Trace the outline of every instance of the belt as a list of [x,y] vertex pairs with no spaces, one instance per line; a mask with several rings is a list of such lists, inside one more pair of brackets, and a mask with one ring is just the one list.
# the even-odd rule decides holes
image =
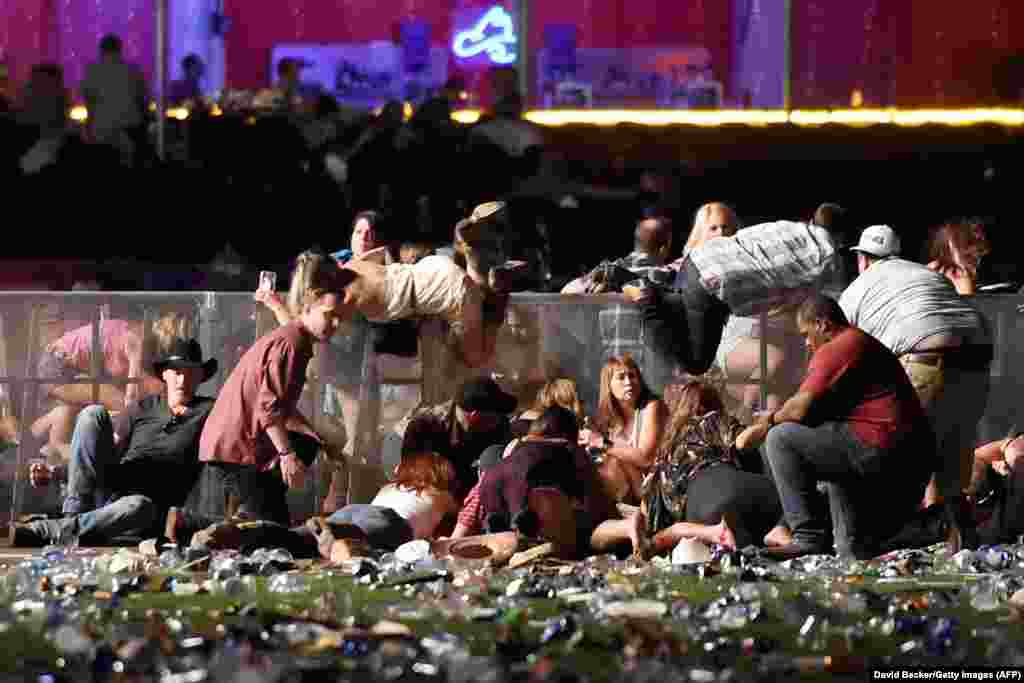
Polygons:
[[939,368],[947,367],[965,370],[987,370],[993,358],[993,349],[991,345],[974,344],[926,351],[906,353],[900,356],[900,360]]
[[943,352],[913,352],[900,355],[900,361],[909,362],[937,367],[943,367],[945,358]]

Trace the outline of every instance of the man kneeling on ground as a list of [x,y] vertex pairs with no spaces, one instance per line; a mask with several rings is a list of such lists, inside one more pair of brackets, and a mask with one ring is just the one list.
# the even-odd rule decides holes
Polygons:
[[741,433],[736,442],[738,448],[753,448],[763,442],[794,543],[764,553],[781,557],[828,552],[828,513],[814,502],[817,481],[830,482],[830,503],[838,553],[863,558],[875,555],[883,542],[913,517],[937,462],[934,437],[916,394],[896,356],[873,337],[850,325],[836,300],[817,293],[800,305],[797,315],[798,328],[812,354],[805,382],[794,397]]

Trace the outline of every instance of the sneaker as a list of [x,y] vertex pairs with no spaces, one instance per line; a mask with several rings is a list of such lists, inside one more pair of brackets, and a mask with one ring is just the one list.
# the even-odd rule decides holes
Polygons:
[[473,246],[483,242],[491,242],[500,241],[501,237],[498,227],[497,221],[489,220],[503,211],[506,205],[504,202],[495,201],[482,204],[476,207],[470,216],[462,221],[456,226],[455,235],[455,242]]

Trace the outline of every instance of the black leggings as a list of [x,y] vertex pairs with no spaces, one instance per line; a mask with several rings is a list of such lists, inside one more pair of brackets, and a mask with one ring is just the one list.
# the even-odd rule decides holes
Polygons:
[[739,549],[751,545],[763,545],[763,537],[779,522],[783,511],[775,485],[769,477],[740,470],[728,465],[717,465],[700,472],[688,485],[685,514],[686,521],[712,525],[719,523],[724,512],[730,512],[735,516],[736,526],[733,530]]
[[681,364],[688,373],[700,375],[706,372],[714,360],[722,334],[730,312],[726,304],[709,293],[700,282],[698,272],[691,259],[687,256],[676,280],[677,289],[663,293],[644,307],[645,342],[649,350],[661,357]]

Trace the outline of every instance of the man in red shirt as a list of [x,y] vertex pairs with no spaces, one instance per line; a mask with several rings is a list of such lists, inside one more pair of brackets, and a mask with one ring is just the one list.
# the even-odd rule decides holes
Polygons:
[[765,441],[767,456],[794,542],[769,552],[781,558],[828,551],[828,516],[816,493],[817,481],[830,482],[830,500],[838,554],[871,557],[886,538],[893,535],[914,513],[936,464],[934,437],[914,390],[896,356],[874,338],[849,324],[836,300],[816,293],[799,306],[797,322],[812,356],[806,377],[798,392],[776,411],[761,418],[737,438],[737,447],[748,448]]

